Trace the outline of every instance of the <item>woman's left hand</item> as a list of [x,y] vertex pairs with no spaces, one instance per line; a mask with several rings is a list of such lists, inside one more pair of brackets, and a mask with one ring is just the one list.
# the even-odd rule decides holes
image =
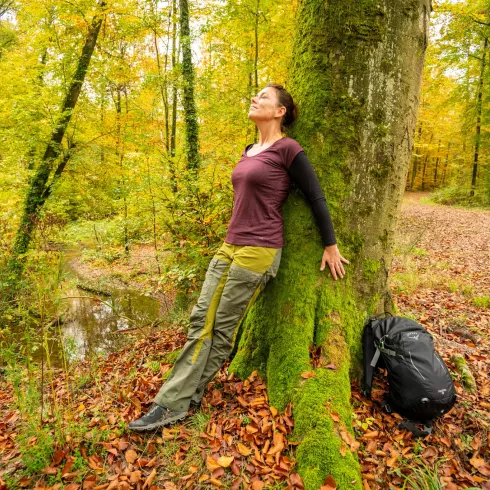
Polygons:
[[324,250],[320,271],[326,270],[325,269],[326,264],[328,264],[332,275],[335,280],[339,278],[343,278],[345,271],[342,263],[349,264],[349,261],[343,257],[340,253],[336,244],[332,245],[326,246]]

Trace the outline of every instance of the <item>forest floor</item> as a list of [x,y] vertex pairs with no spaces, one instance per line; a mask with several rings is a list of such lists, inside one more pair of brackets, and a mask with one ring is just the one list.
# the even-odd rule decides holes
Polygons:
[[[144,435],[127,432],[127,423],[144,411],[168,373],[185,339],[183,331],[167,328],[151,336],[138,339],[132,345],[105,359],[81,362],[61,370],[45,369],[43,381],[44,400],[40,417],[38,398],[21,386],[37,386],[40,379],[21,371],[0,377],[0,488],[42,488],[79,490],[211,488],[302,488],[301,478],[294,470],[294,406],[281,413],[269,405],[264,382],[255,374],[245,381],[228,375],[225,366],[208,389],[202,408],[180,425]],[[411,194],[405,197],[397,238],[392,273],[393,297],[400,314],[416,319],[432,333],[438,350],[454,374],[458,397],[457,405],[436,423],[432,434],[423,439],[415,439],[410,432],[397,429],[399,418],[383,413],[376,401],[381,399],[385,382],[382,376],[377,378],[373,401],[364,398],[355,382],[352,389],[354,440],[344,433],[351,450],[358,453],[365,489],[400,489],[414,468],[420,468],[427,478],[436,471],[445,489],[476,488],[490,489],[490,328],[490,212],[453,208],[420,203],[420,195]],[[477,389],[472,395],[465,387],[469,377],[459,375],[451,359],[454,354],[461,354],[475,378]],[[336,489],[334,478],[328,478],[322,490]],[[442,486],[420,487],[438,489]]]

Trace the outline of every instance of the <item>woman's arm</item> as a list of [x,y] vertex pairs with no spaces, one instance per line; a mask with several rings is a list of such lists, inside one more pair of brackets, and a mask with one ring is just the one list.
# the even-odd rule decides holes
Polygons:
[[294,159],[289,169],[289,174],[296,185],[301,189],[309,203],[321,234],[323,244],[325,248],[322,259],[320,270],[323,271],[327,262],[335,280],[338,275],[341,279],[345,273],[342,263],[349,263],[340,253],[337,247],[333,225],[323,192],[317,177],[304,151],[301,151]]

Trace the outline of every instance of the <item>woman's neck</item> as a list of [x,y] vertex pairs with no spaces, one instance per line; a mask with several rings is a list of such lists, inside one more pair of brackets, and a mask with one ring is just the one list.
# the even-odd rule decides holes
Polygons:
[[267,124],[263,126],[259,124],[257,124],[259,131],[259,140],[258,145],[261,146],[274,143],[276,141],[282,138],[283,136],[281,132],[280,127],[276,124],[270,125],[272,124]]

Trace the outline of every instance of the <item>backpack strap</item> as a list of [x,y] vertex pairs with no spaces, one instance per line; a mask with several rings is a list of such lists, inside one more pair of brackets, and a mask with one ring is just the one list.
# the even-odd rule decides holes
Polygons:
[[[370,321],[364,326],[363,337],[363,363],[364,385],[364,396],[371,397],[372,385],[376,363],[379,357],[379,350],[375,351],[374,336],[372,326],[374,322]],[[376,353],[377,355],[375,360]]]
[[425,422],[422,424],[424,425],[423,430],[420,429],[416,426],[417,422],[408,420],[409,419],[405,419],[398,425],[398,429],[404,429],[408,430],[413,433],[417,437],[425,437],[431,433],[433,428],[433,421]]

